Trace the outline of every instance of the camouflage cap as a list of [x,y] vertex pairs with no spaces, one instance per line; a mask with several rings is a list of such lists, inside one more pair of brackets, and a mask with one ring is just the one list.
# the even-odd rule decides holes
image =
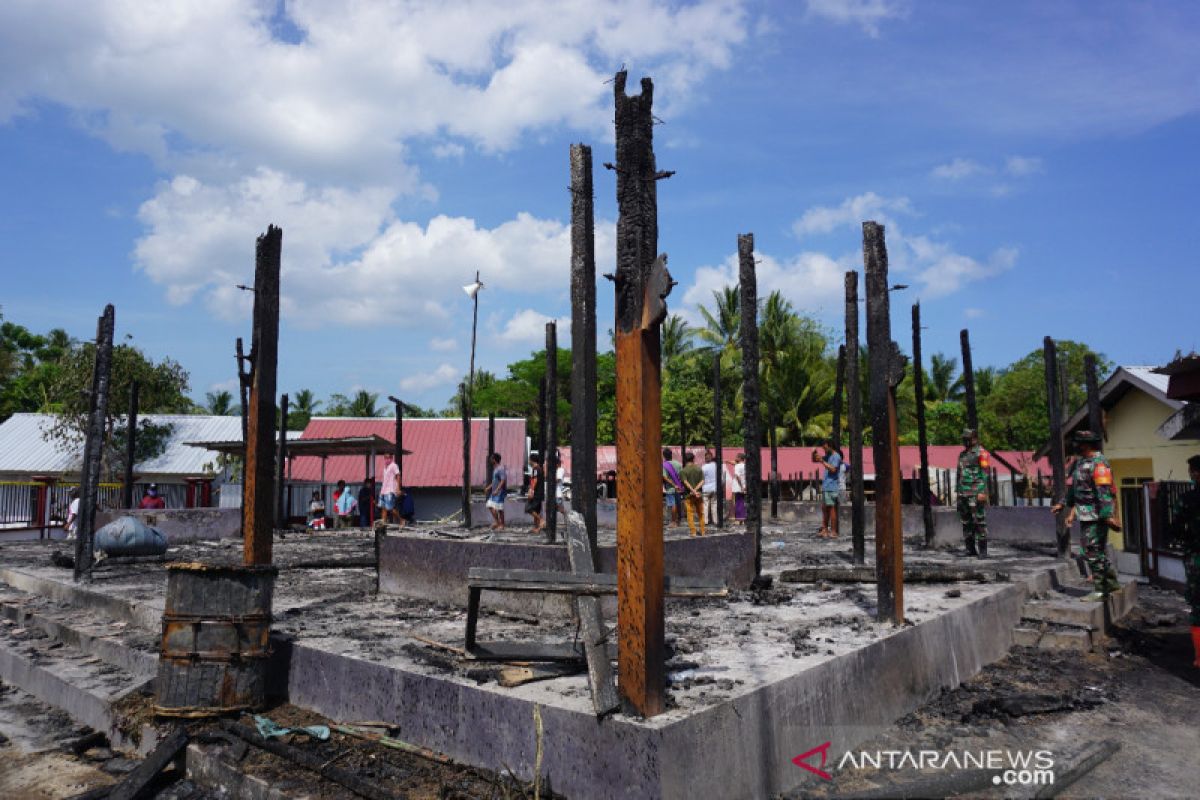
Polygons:
[[1087,430],[1080,430],[1073,433],[1072,440],[1077,443],[1083,443],[1098,444],[1101,442],[1101,438],[1100,434]]

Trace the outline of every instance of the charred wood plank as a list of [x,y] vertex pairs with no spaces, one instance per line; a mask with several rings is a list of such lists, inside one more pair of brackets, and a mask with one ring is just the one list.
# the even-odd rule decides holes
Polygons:
[[256,256],[252,348],[253,367],[248,416],[242,517],[244,544],[244,562],[248,565],[268,565],[272,563],[275,508],[274,483],[274,441],[276,411],[275,400],[278,353],[280,280],[282,230],[272,224],[256,241]]

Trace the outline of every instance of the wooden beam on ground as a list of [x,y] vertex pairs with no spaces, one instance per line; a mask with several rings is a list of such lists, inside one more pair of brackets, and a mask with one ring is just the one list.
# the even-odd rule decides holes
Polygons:
[[870,398],[874,460],[876,474],[875,515],[877,591],[877,613],[880,620],[900,624],[904,622],[903,589],[903,545],[900,500],[901,490],[898,447],[895,391],[904,374],[904,360],[891,337],[890,322],[890,290],[888,280],[888,263],[883,226],[871,221],[863,222],[863,240],[867,298],[867,328],[870,371]]
[[854,564],[865,564],[865,497],[863,463],[863,429],[860,366],[858,291],[858,272],[848,271],[845,276],[845,295],[847,416],[850,459],[850,480],[852,547]]
[[[610,573],[574,573],[520,569],[472,568],[468,572],[468,583],[471,587],[497,591],[560,593],[578,595],[610,595],[616,593],[619,581],[617,575]],[[723,581],[705,578],[669,576],[664,576],[664,595],[683,598],[720,598],[728,596],[728,588]]]
[[151,796],[147,791],[150,784],[158,775],[171,764],[188,743],[189,735],[186,729],[180,727],[175,729],[155,747],[153,751],[119,782],[111,788],[108,794],[109,800],[132,800],[136,798]]
[[618,203],[615,322],[617,430],[618,492],[617,516],[618,606],[620,694],[627,710],[648,717],[664,712],[666,683],[664,648],[662,487],[661,482],[661,418],[660,325],[666,313],[665,299],[671,284],[664,254],[657,259],[657,180],[667,174],[657,172],[653,149],[653,81],[642,78],[640,95],[630,96],[625,93],[627,73],[621,70],[614,79],[617,199]]
[[596,281],[594,239],[594,202],[591,147],[575,143],[570,149],[571,201],[571,294],[572,319],[571,430],[571,460],[572,508],[582,514],[593,561],[598,560],[596,496],[596,434],[598,417],[595,393],[597,369],[596,336]]
[[[608,631],[604,621],[599,599],[595,596],[577,596],[574,602],[585,652],[594,712],[598,717],[619,709],[620,701],[614,680],[610,661],[607,656]],[[596,564],[593,558],[585,519],[580,512],[573,510],[568,513],[566,539],[572,572],[577,576],[590,576],[596,573]]]
[[94,558],[95,515],[99,497],[98,493],[106,429],[107,414],[111,383],[113,340],[115,325],[115,310],[112,304],[108,304],[98,322],[91,391],[89,397],[89,410],[81,473],[80,501],[75,548],[74,581],[90,582]]
[[[878,580],[874,568],[869,565],[819,565],[815,566],[804,566],[781,571],[779,580],[784,583],[874,583]],[[1008,575],[1001,571],[986,571],[975,568],[943,565],[905,564],[903,574],[905,583],[943,583],[963,581],[984,582],[1007,582]]]
[[746,484],[746,530],[753,536],[755,545],[755,580],[762,579],[762,466],[761,449],[762,439],[760,394],[757,283],[754,255],[754,235],[749,233],[738,235],[740,324],[739,335],[742,363],[743,432]]
[[275,507],[274,484],[274,439],[276,412],[275,399],[278,352],[280,279],[282,230],[272,224],[256,241],[256,253],[252,345],[252,371],[244,475],[244,506],[242,514],[244,546],[244,562],[248,565],[268,565],[272,563]]

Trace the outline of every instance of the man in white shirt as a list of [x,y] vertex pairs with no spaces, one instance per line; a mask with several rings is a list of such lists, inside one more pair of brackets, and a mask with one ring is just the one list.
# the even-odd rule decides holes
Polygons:
[[705,450],[705,462],[702,468],[703,479],[702,490],[705,512],[710,525],[715,525],[717,520],[717,510],[716,506],[717,496],[717,473],[718,465],[715,460],[715,455],[709,450]]
[[64,526],[67,534],[66,538],[71,541],[75,538],[78,526],[78,518],[80,502],[79,492],[79,488],[72,488],[70,492],[70,501],[66,520]]
[[384,455],[385,466],[380,487],[380,501],[384,523],[400,520],[398,509],[400,486],[400,471],[398,466],[394,461],[394,456],[390,453]]

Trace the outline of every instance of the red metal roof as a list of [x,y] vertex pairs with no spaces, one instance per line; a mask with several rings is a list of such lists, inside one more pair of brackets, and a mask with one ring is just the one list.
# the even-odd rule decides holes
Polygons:
[[[811,453],[815,447],[778,447],[779,472],[782,479],[791,480],[794,475],[809,479],[821,468],[812,462]],[[1035,462],[1031,451],[993,451],[1020,471],[1029,465],[1030,473],[1036,477],[1039,467],[1044,475],[1050,475],[1049,461],[1044,458]],[[962,448],[958,446],[932,446],[928,447],[930,468],[953,470],[957,469],[957,460]],[[919,466],[919,448],[915,446],[900,446],[899,451],[902,477],[909,478]],[[602,473],[616,468],[616,448],[612,444],[597,447],[597,470]],[[872,447],[865,445],[863,455],[864,476],[871,480],[875,472]],[[762,467],[764,480],[768,475],[770,468],[770,449],[762,447]],[[743,449],[739,447],[724,447],[722,456],[731,463]],[[570,470],[570,448],[560,448],[564,466]],[[698,462],[702,462],[704,449],[701,445],[687,448],[695,454]],[[1008,475],[1008,469],[996,459],[991,462],[1001,476]],[[679,446],[668,445],[677,459],[681,456]],[[842,453],[848,453],[848,448],[844,447]]]
[[[403,447],[413,454],[404,457],[404,484],[413,487],[456,487],[462,484],[462,424],[459,418],[415,418],[403,420]],[[352,418],[318,417],[311,419],[300,438],[337,438],[376,435],[394,442],[395,422],[394,418]],[[526,444],[525,419],[495,419],[495,448],[515,475],[524,467]],[[339,480],[355,483],[363,481],[367,456],[331,456],[325,461],[325,480],[331,484]],[[472,483],[480,486],[485,481],[488,419],[473,419],[472,424]],[[294,481],[317,482],[321,477],[321,458],[302,455],[292,460],[290,475]],[[374,475],[381,476],[384,466],[382,451],[376,456]]]

